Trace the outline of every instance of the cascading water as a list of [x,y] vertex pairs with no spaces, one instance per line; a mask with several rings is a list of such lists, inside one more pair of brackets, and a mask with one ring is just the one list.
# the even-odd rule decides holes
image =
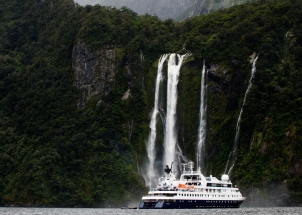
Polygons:
[[205,62],[203,62],[203,66],[201,78],[201,89],[200,96],[201,94],[200,103],[200,111],[199,116],[200,114],[200,120],[198,132],[198,138],[196,154],[196,159],[197,169],[203,169],[204,165],[204,147],[206,135],[206,85],[205,87],[206,71]]
[[[243,108],[246,100],[247,95],[249,92],[252,86],[252,81],[254,77],[256,70],[256,63],[258,59],[258,56],[256,56],[253,62],[252,67],[251,76],[250,78],[248,87],[245,94],[242,106],[237,122],[236,129],[236,133],[234,143],[233,150],[230,154],[225,168],[225,173],[230,174],[234,166],[235,160],[235,156],[238,144],[239,137],[240,131],[240,127],[241,117],[243,112]],[[232,160],[232,164],[228,172],[227,171],[228,165],[231,158]]]
[[141,80],[142,84],[142,89],[144,89],[144,56],[142,50],[140,50],[140,60],[142,71],[142,82]]
[[165,61],[168,56],[169,55],[166,54],[162,55],[158,63],[158,68],[156,82],[155,91],[154,106],[153,110],[149,127],[150,127],[150,131],[147,144],[148,165],[147,170],[147,184],[150,185],[154,185],[153,181],[157,175],[155,170],[154,168],[154,164],[156,156],[155,144],[156,138],[156,130],[157,118],[159,111],[159,96],[160,86],[162,79],[162,72],[163,66]]
[[176,154],[177,138],[176,127],[175,129],[176,123],[176,118],[177,96],[178,96],[177,89],[177,85],[178,85],[180,69],[185,55],[171,54],[169,58],[168,65],[168,69],[167,92],[167,102],[166,121],[165,126],[164,149],[164,159],[163,157],[164,164],[170,165],[173,161],[178,163],[175,159]]

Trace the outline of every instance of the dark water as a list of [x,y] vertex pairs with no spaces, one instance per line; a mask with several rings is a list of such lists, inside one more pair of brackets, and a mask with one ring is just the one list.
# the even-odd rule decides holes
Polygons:
[[13,208],[0,208],[0,214],[9,215],[106,215],[119,215],[134,214],[147,215],[151,214],[162,215],[198,215],[202,214],[227,215],[281,215],[285,214],[288,215],[302,215],[302,208],[297,207],[283,208],[278,207],[274,208],[251,208],[229,209],[198,209],[194,210],[188,209],[161,210],[151,210],[129,209],[103,209],[69,208]]

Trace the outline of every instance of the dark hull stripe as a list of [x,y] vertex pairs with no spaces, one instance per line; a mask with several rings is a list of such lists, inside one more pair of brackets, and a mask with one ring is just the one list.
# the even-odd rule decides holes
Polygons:
[[184,209],[200,209],[205,208],[203,209],[216,208],[239,208],[241,204],[244,201],[229,201],[209,200],[177,200],[174,202],[140,202],[139,208],[142,209],[179,209],[177,208]]

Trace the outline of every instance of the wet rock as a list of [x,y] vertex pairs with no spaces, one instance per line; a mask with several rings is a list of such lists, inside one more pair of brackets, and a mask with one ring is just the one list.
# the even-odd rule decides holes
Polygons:
[[101,101],[103,96],[107,95],[110,91],[115,81],[115,77],[118,71],[118,65],[115,48],[109,46],[97,51],[95,51],[90,48],[80,39],[78,39],[77,44],[74,46],[72,56],[73,63],[72,65],[75,71],[74,76],[74,84],[80,91],[79,99],[78,100],[77,105],[80,109],[85,107],[85,102],[92,97],[96,97],[97,101]]

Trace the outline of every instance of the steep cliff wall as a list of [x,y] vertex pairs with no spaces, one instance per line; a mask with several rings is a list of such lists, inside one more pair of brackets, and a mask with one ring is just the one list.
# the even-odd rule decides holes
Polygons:
[[87,46],[82,40],[78,39],[77,44],[74,46],[72,54],[73,61],[72,65],[75,71],[74,77],[75,77],[74,83],[76,87],[80,90],[80,97],[78,101],[77,106],[81,108],[85,107],[85,102],[93,96],[99,103],[102,101],[102,97],[108,94],[113,86],[115,81],[115,76],[118,70],[117,69],[118,65],[117,64],[116,52],[114,48],[109,46],[109,45],[97,51],[94,51]]
[[[1,16],[0,43],[0,205],[95,206],[124,206],[126,201],[141,197],[144,191],[142,175],[146,158],[146,140],[149,130],[149,113],[153,109],[154,89],[157,60],[163,53],[192,53],[192,58],[182,66],[178,84],[177,129],[178,141],[183,154],[189,159],[195,161],[200,101],[200,79],[204,59],[209,70],[207,78],[207,125],[205,167],[205,174],[218,176],[224,173],[228,157],[233,150],[237,120],[242,108],[241,131],[235,158],[235,164],[230,175],[231,180],[239,186],[250,205],[267,206],[301,205],[302,201],[302,85],[301,61],[302,57],[302,3],[298,0],[264,0],[251,4],[246,4],[188,19],[183,22],[162,21],[152,16],[140,16],[127,9],[122,10],[99,6],[82,7],[74,4],[72,0],[22,0],[0,3]],[[257,72],[252,80],[253,86],[243,103],[251,74],[250,54],[258,53]],[[161,91],[163,98],[160,113],[160,119],[164,125],[166,92]],[[163,126],[158,124],[156,146],[162,146]],[[161,148],[157,147],[159,155],[156,159],[161,167],[160,158]],[[167,78],[163,76],[163,90]]]

